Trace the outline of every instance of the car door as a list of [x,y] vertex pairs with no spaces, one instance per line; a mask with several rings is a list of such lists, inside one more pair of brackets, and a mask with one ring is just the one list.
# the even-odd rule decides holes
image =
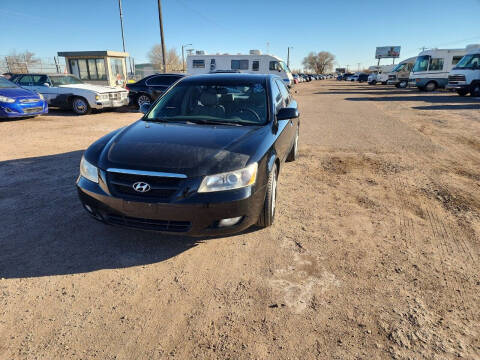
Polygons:
[[[285,156],[287,156],[293,144],[295,137],[298,124],[298,119],[294,119],[284,120],[282,121],[287,121],[287,125],[285,126],[286,148],[286,152]],[[297,108],[297,104],[295,100],[291,96],[289,91],[283,81],[279,80],[275,80],[279,88],[280,92],[282,96],[283,103],[283,107],[288,107]]]
[[[289,120],[276,120],[277,124],[276,129],[276,136],[277,138],[275,147],[278,155],[282,161],[286,158],[289,147]],[[271,86],[272,92],[272,101],[274,105],[274,112],[275,116],[281,108],[285,107],[285,102],[281,92],[277,81],[272,80]]]

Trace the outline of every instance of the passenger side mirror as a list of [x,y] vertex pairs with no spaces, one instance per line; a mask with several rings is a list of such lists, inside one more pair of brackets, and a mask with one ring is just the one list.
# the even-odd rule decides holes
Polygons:
[[146,102],[147,103],[142,103],[140,107],[140,112],[143,112],[141,113],[146,114],[149,110],[151,106],[151,104]]
[[43,86],[48,87],[50,87],[50,84],[48,83],[43,83]]
[[290,119],[297,118],[299,117],[299,113],[297,108],[281,108],[278,112],[276,118],[278,120],[286,120]]

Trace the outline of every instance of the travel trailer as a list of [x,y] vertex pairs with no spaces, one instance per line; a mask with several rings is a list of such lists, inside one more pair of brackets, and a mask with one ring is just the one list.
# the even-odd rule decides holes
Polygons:
[[410,73],[416,61],[417,57],[412,57],[407,59],[400,62],[388,75],[388,79],[387,84],[394,85],[398,88],[405,88],[408,86]]
[[471,96],[480,97],[480,47],[477,47],[466,54],[456,65],[450,72],[448,78],[448,83],[447,88],[456,91],[461,96],[465,96],[470,93]]
[[371,72],[368,78],[368,83],[372,85],[375,85],[376,83],[380,83],[384,85],[387,84],[388,77],[388,73],[393,69],[394,65],[382,65],[378,66],[370,66],[369,69]]
[[445,88],[448,83],[448,74],[452,69],[467,53],[480,45],[470,45],[463,49],[432,49],[421,52],[418,56],[409,78],[410,84],[423,91],[433,91],[437,88]]
[[280,76],[287,85],[293,84],[293,77],[290,70],[283,60],[278,57],[271,55],[264,55],[258,50],[251,50],[249,55],[236,54],[238,55],[223,54],[209,55],[202,51],[197,51],[196,54],[187,56],[187,73],[190,75],[210,73],[221,72],[237,72],[255,74],[274,74]]

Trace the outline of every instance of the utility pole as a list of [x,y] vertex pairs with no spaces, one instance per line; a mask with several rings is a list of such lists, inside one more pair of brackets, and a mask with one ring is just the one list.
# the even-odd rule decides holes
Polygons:
[[290,49],[293,49],[293,47],[288,47],[287,52],[287,67],[291,66],[290,65]]
[[[123,16],[122,5],[121,0],[118,0],[119,11],[120,17],[121,30],[122,40],[123,50],[124,54],[126,52],[125,47],[124,31],[123,20]],[[133,71],[131,61],[129,56],[129,61],[130,73],[134,74],[133,73]]]
[[349,69],[348,69],[350,65],[347,64],[346,67],[347,74],[349,71]]
[[162,15],[161,4],[161,0],[158,0],[158,11],[159,21],[160,31],[161,41],[162,53],[162,57],[163,73],[166,73],[166,59],[165,46],[164,35],[163,26]]
[[183,44],[181,48],[182,50],[182,63],[183,73],[185,73],[185,67],[184,52],[184,48],[187,46],[192,46],[192,44],[184,44],[184,46]]
[[358,69],[358,71],[360,71],[360,67],[361,63],[357,63]]

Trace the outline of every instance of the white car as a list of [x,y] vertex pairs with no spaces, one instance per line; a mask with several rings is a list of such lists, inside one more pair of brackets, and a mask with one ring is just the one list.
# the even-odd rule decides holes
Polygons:
[[22,87],[36,92],[43,95],[49,106],[71,109],[78,115],[84,115],[90,113],[92,109],[114,108],[128,105],[129,101],[128,96],[128,91],[122,88],[88,84],[73,75],[63,74],[20,74],[14,76],[13,81]]

